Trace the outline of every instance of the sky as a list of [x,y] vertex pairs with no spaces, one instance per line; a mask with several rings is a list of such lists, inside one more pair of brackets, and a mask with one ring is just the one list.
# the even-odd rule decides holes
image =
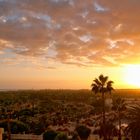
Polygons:
[[140,0],[61,0],[0,0],[0,89],[45,89],[43,88],[52,89],[89,89],[93,79],[102,74],[109,77],[109,79],[114,81],[113,87],[118,88],[140,88],[140,24]]

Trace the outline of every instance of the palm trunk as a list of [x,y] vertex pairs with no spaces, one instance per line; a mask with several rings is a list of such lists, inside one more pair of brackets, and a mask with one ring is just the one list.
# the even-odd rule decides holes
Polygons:
[[8,134],[8,140],[11,140],[11,133],[10,120],[10,114],[8,114],[7,122]]
[[106,131],[106,127],[105,129],[106,124],[105,111],[105,97],[104,92],[102,92],[102,96],[103,104],[103,132],[104,140],[107,140]]
[[104,125],[106,121],[105,116],[105,100],[104,93],[102,94],[103,104],[103,123]]
[[121,140],[121,121],[120,114],[120,110],[118,113],[119,126],[119,133],[118,140]]

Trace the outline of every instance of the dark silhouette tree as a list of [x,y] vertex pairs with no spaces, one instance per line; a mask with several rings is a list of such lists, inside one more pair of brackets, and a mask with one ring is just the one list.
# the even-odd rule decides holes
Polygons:
[[127,113],[129,124],[128,122],[128,126],[126,130],[128,135],[129,134],[130,134],[132,138],[132,140],[140,140],[140,105],[135,105],[137,106],[132,106],[128,111],[128,115]]
[[77,132],[73,132],[71,140],[80,140],[79,136]]
[[44,132],[43,136],[43,140],[55,140],[55,138],[57,135],[57,133],[56,132],[52,130],[47,130],[49,131]]
[[66,134],[64,133],[58,133],[56,137],[55,136],[55,140],[68,140],[68,138]]
[[119,97],[117,99],[116,97],[113,101],[113,104],[112,109],[116,111],[118,117],[119,131],[118,140],[121,140],[121,122],[123,114],[122,112],[126,110],[126,105],[125,100]]
[[[10,122],[10,126],[11,126],[9,131],[13,134],[23,133],[24,132],[28,132],[29,128],[29,125],[24,123],[20,121],[15,120],[11,120]],[[8,127],[7,120],[3,120],[5,121],[0,121],[0,127],[4,128],[5,131],[8,131],[9,128]]]
[[76,131],[78,134],[81,140],[87,140],[91,132],[91,130],[90,129],[83,125],[80,125],[76,127]]
[[112,89],[113,91],[112,83],[113,85],[113,81],[108,80],[108,76],[103,76],[102,73],[99,77],[94,79],[92,85],[91,83],[92,90],[95,94],[100,93],[101,93],[102,97],[102,111],[103,125],[104,130],[103,132],[104,140],[107,140],[105,125],[106,125],[105,110],[105,94],[107,93],[111,93]]

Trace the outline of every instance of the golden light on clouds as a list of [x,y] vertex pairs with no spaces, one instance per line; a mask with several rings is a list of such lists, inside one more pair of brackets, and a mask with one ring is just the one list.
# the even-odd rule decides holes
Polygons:
[[[0,88],[20,88],[24,87],[33,88],[89,88],[92,79],[102,73],[111,77],[109,79],[113,79],[117,88],[127,88],[133,85],[138,87],[138,83],[137,79],[132,77],[136,77],[135,75],[130,77],[130,71],[134,71],[135,68],[123,68],[124,65],[136,64],[140,64],[140,17],[139,15],[140,11],[140,1],[136,0],[89,0],[38,0],[23,1],[17,0],[0,0]],[[129,83],[132,78],[133,83]],[[24,82],[29,81],[31,82]]]

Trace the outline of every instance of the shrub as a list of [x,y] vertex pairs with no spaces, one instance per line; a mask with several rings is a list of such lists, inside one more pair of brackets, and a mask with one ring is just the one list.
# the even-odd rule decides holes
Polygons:
[[43,140],[54,140],[57,135],[57,133],[56,132],[52,130],[47,130],[49,131],[44,132],[43,136]]
[[[26,132],[30,129],[29,128],[28,124],[26,124],[20,121],[15,120],[11,120],[13,121],[10,121],[11,130],[10,130],[12,134],[16,134]],[[8,128],[7,123],[9,122],[5,121],[1,121],[3,122],[0,122],[0,127],[4,128],[4,131],[8,131]]]
[[55,139],[56,140],[68,140],[68,139],[67,135],[63,133],[59,133],[59,135],[58,133]]
[[77,132],[81,139],[82,140],[87,140],[91,132],[91,130],[85,126],[83,125],[79,125],[81,126],[77,126],[76,129]]

